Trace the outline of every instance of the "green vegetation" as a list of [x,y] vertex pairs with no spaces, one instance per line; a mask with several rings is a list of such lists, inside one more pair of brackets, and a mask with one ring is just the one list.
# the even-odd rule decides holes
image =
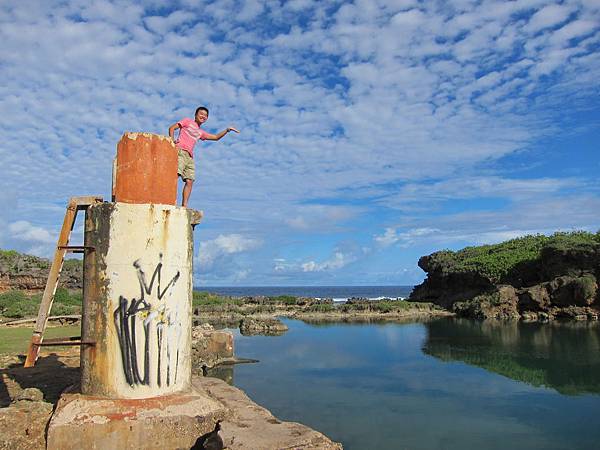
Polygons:
[[[26,272],[30,272],[35,275],[40,275],[40,270],[44,271],[50,268],[51,263],[48,259],[20,253],[15,250],[4,250],[0,249],[0,272],[10,275]],[[78,275],[82,273],[83,264],[82,259],[76,259],[73,258],[64,260],[63,267],[63,272]]]
[[[26,352],[32,335],[32,327],[0,327],[0,354],[14,353],[17,352],[22,353]],[[68,337],[81,335],[81,325],[69,325],[71,326],[48,327],[44,334],[44,338]],[[43,348],[43,353],[50,352],[54,349],[64,349],[64,347],[58,347],[51,346]]]
[[472,272],[484,277],[495,283],[502,282],[509,278],[517,272],[526,270],[528,265],[530,269],[540,258],[542,250],[547,249],[564,252],[577,251],[588,248],[592,251],[600,246],[600,232],[594,233],[579,231],[570,233],[560,232],[551,236],[537,235],[530,235],[510,240],[499,244],[471,247],[455,252],[447,250],[435,253],[434,258],[443,268],[444,272]]
[[245,305],[259,305],[263,307],[261,310],[271,310],[275,306],[290,306],[303,304],[304,300],[293,296],[285,295],[273,297],[252,297],[247,299],[235,297],[229,297],[202,291],[193,291],[193,306],[205,306],[230,305],[238,306]]
[[[13,290],[0,294],[0,316],[13,319],[36,316],[38,312],[42,294],[37,294],[30,296],[21,291]],[[63,288],[58,288],[56,292],[51,312],[52,315],[63,315],[78,314],[81,312],[82,300],[82,294],[79,292],[72,293]]]
[[0,249],[0,257],[7,259],[11,259],[15,258],[21,254],[15,250],[4,250]]
[[298,301],[298,298],[293,296],[285,295],[280,295],[282,296],[272,297],[267,297],[268,300],[272,302],[277,304],[296,305]]
[[193,291],[193,306],[197,306],[199,307],[204,306],[227,305],[240,305],[243,303],[241,299],[237,298],[222,296],[220,295],[202,291]]
[[289,311],[298,311],[312,313],[329,313],[333,312],[346,313],[362,312],[367,313],[390,313],[411,310],[419,310],[426,311],[437,307],[430,303],[418,302],[411,302],[399,300],[381,300],[377,301],[362,299],[352,300],[344,304],[335,304],[330,300],[311,299],[286,295],[273,297],[262,297],[262,296],[243,298],[228,297],[206,292],[194,291],[193,296],[193,306],[199,308],[200,313],[230,313],[245,315],[250,315],[258,313],[273,313]]
[[340,312],[361,312],[384,313],[398,312],[410,310],[428,310],[436,308],[435,306],[430,303],[420,302],[413,302],[401,300],[382,299],[384,300],[366,300],[350,301],[344,304],[338,306]]
[[327,313],[335,311],[335,307],[333,304],[327,303],[318,303],[308,307],[306,311],[310,312],[323,313]]

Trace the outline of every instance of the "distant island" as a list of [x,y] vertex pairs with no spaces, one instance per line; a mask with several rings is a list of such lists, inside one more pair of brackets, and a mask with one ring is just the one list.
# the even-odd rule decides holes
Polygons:
[[499,244],[468,247],[459,251],[439,251],[419,259],[418,265],[427,273],[427,279],[420,285],[416,286],[410,296],[411,301],[432,302],[460,316],[479,319],[516,319],[546,321],[555,319],[598,320],[600,313],[600,297],[598,289],[598,281],[600,274],[600,233],[579,232],[557,232],[551,236],[531,235],[507,241]]

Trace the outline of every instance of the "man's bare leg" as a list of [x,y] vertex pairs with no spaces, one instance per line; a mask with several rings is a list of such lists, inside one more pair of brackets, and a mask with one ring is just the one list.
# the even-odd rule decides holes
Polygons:
[[187,207],[188,201],[189,198],[192,190],[193,180],[187,179],[184,180],[185,184],[182,193],[182,205],[183,207]]

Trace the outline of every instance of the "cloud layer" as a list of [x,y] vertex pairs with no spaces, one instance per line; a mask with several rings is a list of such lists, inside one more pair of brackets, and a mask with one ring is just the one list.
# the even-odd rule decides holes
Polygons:
[[413,270],[419,253],[529,232],[600,228],[597,143],[599,139],[600,5],[594,1],[454,1],[450,2],[386,1],[216,1],[132,2],[118,1],[4,1],[0,6],[0,128],[4,136],[0,151],[0,201],[9,206],[0,213],[1,246],[49,255],[68,196],[100,193],[109,198],[112,159],[117,141],[125,130],[166,134],[169,125],[205,103],[212,112],[205,129],[216,132],[231,124],[243,130],[216,143],[200,143],[197,152],[197,181],[190,206],[205,211],[205,220],[196,233],[196,282],[216,284],[413,283],[421,274],[403,275]]

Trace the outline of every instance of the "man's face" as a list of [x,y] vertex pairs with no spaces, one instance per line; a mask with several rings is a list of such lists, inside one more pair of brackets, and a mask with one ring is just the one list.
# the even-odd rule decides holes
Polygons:
[[207,121],[208,117],[208,116],[207,112],[203,110],[199,110],[197,114],[196,115],[196,119],[197,123],[201,124]]

